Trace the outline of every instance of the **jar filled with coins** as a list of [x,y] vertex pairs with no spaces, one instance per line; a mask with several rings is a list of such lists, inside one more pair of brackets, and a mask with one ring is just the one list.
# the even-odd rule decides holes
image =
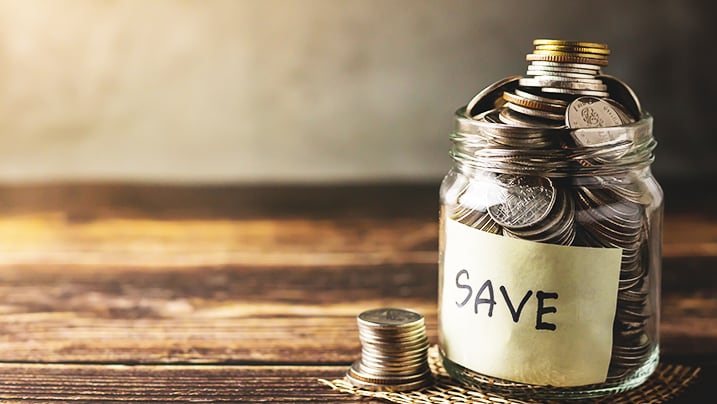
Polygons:
[[642,110],[637,96],[626,83],[601,71],[608,63],[609,47],[599,43],[540,39],[534,41],[535,50],[526,57],[529,65],[525,76],[506,77],[485,88],[455,114],[455,128],[451,136],[453,165],[441,185],[439,305],[439,346],[446,370],[458,381],[475,389],[517,397],[546,398],[581,398],[608,395],[639,386],[654,372],[659,360],[658,324],[663,194],[650,169],[655,145],[651,116]]

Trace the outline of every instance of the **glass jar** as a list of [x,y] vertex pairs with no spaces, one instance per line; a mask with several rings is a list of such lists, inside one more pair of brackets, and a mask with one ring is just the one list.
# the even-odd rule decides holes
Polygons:
[[653,159],[652,118],[645,113],[637,122],[614,127],[573,129],[522,128],[472,119],[461,109],[456,112],[451,153],[454,163],[441,185],[439,301],[439,346],[446,370],[461,383],[486,392],[529,398],[588,398],[616,393],[641,385],[657,367],[659,355],[658,333],[661,265],[662,190],[649,169]]

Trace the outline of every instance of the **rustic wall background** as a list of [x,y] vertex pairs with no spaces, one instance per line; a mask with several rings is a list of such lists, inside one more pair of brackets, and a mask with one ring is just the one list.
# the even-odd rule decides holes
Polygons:
[[619,1],[581,2],[369,0],[253,1],[42,1],[0,0],[0,181],[95,180],[305,182],[321,181],[438,180],[448,168],[447,139],[453,110],[467,101],[477,90],[499,78],[526,71],[524,58],[534,37],[555,37],[608,42],[614,52],[607,71],[631,83],[656,119],[656,135],[660,143],[656,173],[663,178],[717,175],[713,154],[717,143],[712,95],[717,90],[712,47],[717,31],[704,1]]

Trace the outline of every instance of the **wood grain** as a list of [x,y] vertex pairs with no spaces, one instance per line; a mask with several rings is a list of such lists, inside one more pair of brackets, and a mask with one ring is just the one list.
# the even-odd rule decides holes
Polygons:
[[346,366],[137,366],[115,365],[56,365],[0,364],[0,399],[3,403],[27,400],[46,402],[109,401],[161,402],[299,402],[324,403],[357,402],[379,404],[383,401],[361,399],[348,395],[335,392],[317,382],[318,378],[331,379],[344,376]]
[[[72,267],[4,267],[0,273],[0,356],[5,361],[160,363],[168,362],[237,363],[264,361],[276,363],[347,363],[356,358],[359,348],[354,317],[364,309],[383,306],[410,307],[427,316],[429,334],[435,342],[436,329],[437,273],[435,266],[413,264],[336,267],[229,267],[171,268],[142,272],[136,269]],[[717,271],[704,271],[704,267],[717,265],[717,258],[692,259],[669,258],[665,260],[662,327],[663,351],[669,355],[717,355]]]
[[[0,399],[73,400],[228,400],[337,402],[349,399],[314,384],[315,378],[339,376],[359,352],[355,316],[364,309],[381,306],[413,307],[426,315],[430,340],[436,341],[437,262],[436,191],[434,186],[368,186],[268,188],[260,187],[177,187],[91,184],[76,185],[0,187],[0,362]],[[709,366],[717,365],[717,217],[711,209],[690,210],[684,201],[673,205],[665,217],[663,288],[662,349],[666,360]]]

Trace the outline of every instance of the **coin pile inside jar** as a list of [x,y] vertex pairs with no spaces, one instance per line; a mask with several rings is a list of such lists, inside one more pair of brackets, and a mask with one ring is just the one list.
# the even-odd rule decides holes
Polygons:
[[361,358],[352,364],[346,375],[350,383],[357,387],[375,391],[404,391],[418,389],[432,384],[433,378],[428,363],[427,353],[429,344],[426,334],[423,315],[409,310],[393,308],[381,308],[365,311],[358,316],[359,337],[362,344]]
[[[648,319],[648,222],[643,192],[636,183],[614,175],[600,175],[600,169],[620,160],[632,144],[608,128],[630,124],[644,117],[639,101],[633,90],[619,79],[602,73],[602,68],[608,65],[609,47],[601,43],[538,39],[533,42],[534,50],[525,57],[529,63],[526,76],[511,76],[493,83],[477,94],[465,107],[465,118],[495,124],[480,131],[481,138],[473,141],[476,148],[461,152],[470,157],[496,157],[483,180],[465,182],[449,214],[452,219],[481,230],[500,235],[553,244],[611,248],[623,250],[613,333],[613,349],[608,379],[618,380],[646,361],[650,354],[651,342],[646,331]],[[595,170],[595,177],[573,182],[568,176],[553,178],[553,172],[571,165]],[[607,128],[603,131],[584,132],[580,128]],[[557,160],[554,153],[572,150]],[[479,201],[478,194],[487,196],[488,201]],[[553,129],[579,129],[567,131],[553,131]]]

